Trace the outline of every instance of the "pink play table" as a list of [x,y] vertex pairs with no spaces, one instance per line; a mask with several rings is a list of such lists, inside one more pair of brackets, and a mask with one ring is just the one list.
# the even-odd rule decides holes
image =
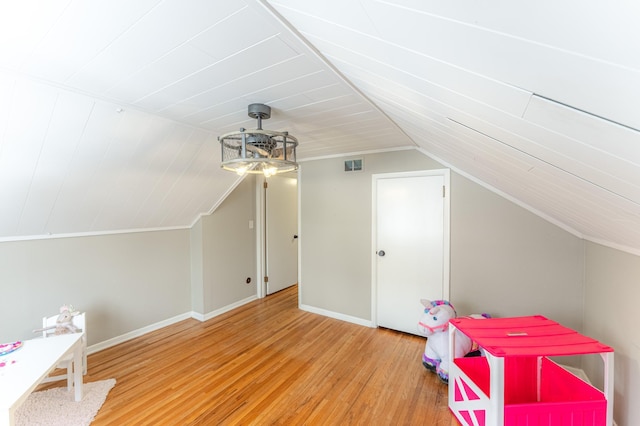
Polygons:
[[[614,361],[612,348],[537,314],[536,316],[479,320],[462,318],[450,320],[450,354],[455,354],[455,334],[458,329],[479,344],[486,356],[451,359],[449,377],[449,407],[460,423],[466,426],[522,425],[551,426],[601,425],[612,426]],[[604,362],[604,391],[595,388],[552,361],[548,357],[571,356],[599,353]]]

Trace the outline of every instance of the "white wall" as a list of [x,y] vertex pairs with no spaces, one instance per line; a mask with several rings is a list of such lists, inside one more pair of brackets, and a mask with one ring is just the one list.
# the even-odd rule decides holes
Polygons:
[[[89,346],[111,341],[116,343],[124,336],[131,336],[172,320],[188,317],[193,312],[206,315],[256,295],[256,277],[255,230],[249,229],[248,222],[255,219],[255,185],[253,177],[242,182],[212,214],[201,218],[192,229],[132,233],[0,243],[0,342],[33,338],[32,330],[41,326],[42,316],[57,314],[61,305],[68,303],[87,313]],[[246,284],[246,277],[251,277],[251,284]]]
[[[202,308],[202,314],[207,315],[256,295],[256,230],[249,227],[249,220],[255,223],[256,197],[254,176],[247,176],[228,196],[220,206],[210,215],[202,217],[192,233],[195,247],[201,247],[201,252],[192,254],[195,259],[194,265],[197,269],[192,272],[193,279],[192,288],[195,300],[201,299],[197,306]],[[251,278],[251,283],[246,283],[247,278]]]
[[190,230],[190,250],[191,272],[191,309],[196,314],[205,315],[204,298],[204,279],[203,275],[204,271],[203,262],[204,251],[203,238],[203,218],[201,217]]
[[[583,244],[581,240],[453,172],[451,182],[451,272],[450,297],[460,314],[486,312],[496,316],[542,314],[577,329],[582,327]],[[344,173],[342,157],[302,163],[300,180],[301,192],[301,304],[336,314],[366,320],[371,320],[371,174],[377,173],[442,168],[439,164],[415,150],[364,155],[365,172]]]
[[[592,243],[586,243],[586,275],[584,309],[584,333],[614,348],[615,352],[615,376],[614,417],[619,426],[640,425],[640,344],[640,257]],[[584,367],[589,376],[601,387],[603,362],[597,357],[590,357]]]
[[33,338],[32,329],[40,327],[42,316],[57,314],[62,304],[73,304],[75,308],[87,312],[88,344],[92,345],[190,311],[190,289],[189,230],[171,231],[146,232],[97,236],[0,243],[0,342]]
[[301,303],[310,307],[368,321],[371,319],[371,234],[372,174],[376,173],[441,168],[436,162],[416,151],[412,150],[364,156],[364,171],[344,173],[344,158],[304,162],[301,166],[299,179],[301,211],[299,220],[301,229],[299,248],[301,259]]
[[584,241],[509,201],[455,173],[451,174],[451,299],[459,311],[466,313],[486,311],[492,315],[502,317],[541,314],[577,331],[582,329],[584,254]]

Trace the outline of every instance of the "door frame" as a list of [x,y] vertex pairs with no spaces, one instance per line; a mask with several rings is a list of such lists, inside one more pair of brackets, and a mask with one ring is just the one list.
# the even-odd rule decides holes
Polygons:
[[450,185],[450,169],[434,169],[428,170],[374,174],[372,176],[372,209],[371,272],[371,322],[373,327],[378,327],[377,310],[377,255],[376,251],[377,243],[377,182],[381,179],[411,177],[438,176],[442,176],[444,181],[443,244],[443,274],[442,293],[445,300],[449,300],[450,290],[450,196],[451,192]]

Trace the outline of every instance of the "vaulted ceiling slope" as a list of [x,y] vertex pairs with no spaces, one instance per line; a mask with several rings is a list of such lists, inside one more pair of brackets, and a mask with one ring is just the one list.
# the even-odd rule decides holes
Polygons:
[[412,0],[381,0],[302,2],[291,0],[272,0],[271,5],[341,73],[403,129],[422,149],[475,179],[482,182],[579,235],[622,248],[640,249],[640,56],[637,45],[640,40],[640,3],[629,0],[621,2],[543,1],[529,2],[464,0],[452,2]]
[[210,212],[235,184],[239,176],[221,170],[218,135],[241,128],[255,128],[257,123],[246,114],[249,103],[266,103],[272,107],[272,118],[263,124],[266,129],[288,130],[302,141],[300,157],[322,156],[331,153],[414,145],[402,131],[350,86],[259,2],[234,0],[114,0],[99,2],[88,0],[24,1],[0,2],[0,118],[0,239],[191,226],[201,213]]
[[36,238],[41,236],[188,226],[219,203],[236,182],[237,176],[220,170],[217,135],[256,123],[245,114],[248,103],[262,102],[273,107],[272,118],[263,125],[269,129],[289,131],[300,140],[300,160],[336,154],[415,147],[577,235],[640,254],[640,107],[639,2],[536,1],[529,4],[504,0],[436,2],[417,0],[325,0],[318,2],[290,0],[152,0],[95,2],[88,0],[27,1],[0,3],[0,98],[0,239]]

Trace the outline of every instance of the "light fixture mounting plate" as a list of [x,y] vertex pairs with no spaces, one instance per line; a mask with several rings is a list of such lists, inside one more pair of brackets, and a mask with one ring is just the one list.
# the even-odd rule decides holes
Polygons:
[[271,108],[266,105],[258,103],[248,105],[248,116],[255,119],[261,118],[262,119],[269,119],[271,115]]

